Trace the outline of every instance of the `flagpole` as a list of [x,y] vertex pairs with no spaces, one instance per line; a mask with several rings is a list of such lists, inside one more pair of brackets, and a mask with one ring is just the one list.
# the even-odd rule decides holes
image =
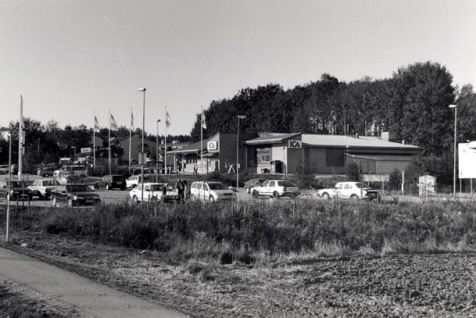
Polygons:
[[96,131],[96,117],[94,112],[94,117],[93,134],[93,166],[95,169],[96,165],[96,155],[95,157],[96,147],[95,137]]
[[131,164],[131,145],[132,131],[133,127],[132,112],[132,106],[131,108],[131,126],[130,130],[129,147],[129,170],[130,172]]
[[203,174],[203,106],[202,106],[200,118],[201,135],[200,152],[200,161],[201,159],[200,166],[202,176]]
[[19,130],[19,150],[18,169],[18,177],[20,181],[22,177],[22,156],[24,140],[23,123],[23,99],[21,94],[20,96],[21,103],[20,107],[20,111]]
[[166,124],[165,127],[165,146],[164,144],[165,150],[165,155],[164,162],[165,170],[165,174],[168,175],[167,160],[167,130],[169,123],[170,125],[168,117],[167,107],[165,107]]
[[112,174],[111,169],[111,118],[111,112],[109,111],[110,114],[109,119],[110,124],[109,128],[108,137],[109,142],[108,145],[108,158],[109,172],[110,176]]

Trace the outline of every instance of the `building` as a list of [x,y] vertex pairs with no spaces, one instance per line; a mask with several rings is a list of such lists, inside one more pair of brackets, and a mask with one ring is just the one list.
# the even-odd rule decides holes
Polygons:
[[316,135],[296,133],[292,134],[285,134],[263,133],[257,138],[246,141],[247,151],[247,171],[253,173],[294,173],[296,166],[305,163],[313,165],[318,174],[345,174],[346,166],[351,161],[356,162],[360,166],[365,178],[369,180],[381,180],[382,176],[387,177],[395,168],[401,171],[405,169],[415,157],[421,154],[422,148],[415,146],[389,141],[384,133],[383,138],[364,136]]
[[304,163],[313,165],[318,174],[345,174],[346,166],[351,161],[356,162],[361,168],[365,178],[379,180],[384,176],[388,176],[395,169],[404,170],[416,156],[420,154],[422,149],[416,146],[398,143],[388,140],[388,134],[384,134],[380,137],[325,135],[316,135],[297,133],[240,133],[239,150],[237,148],[237,135],[233,133],[218,133],[209,138],[180,149],[168,152],[176,159],[171,158],[171,162],[179,162],[185,173],[193,173],[196,168],[198,174],[206,174],[214,171],[236,173],[237,163],[237,149],[239,153],[239,172],[244,171],[255,174],[293,174],[297,166]]

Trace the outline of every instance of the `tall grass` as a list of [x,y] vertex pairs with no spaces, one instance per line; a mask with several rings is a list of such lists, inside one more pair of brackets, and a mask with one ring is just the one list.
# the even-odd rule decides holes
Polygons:
[[47,233],[86,238],[91,241],[142,249],[154,249],[182,259],[216,257],[225,253],[231,254],[234,259],[252,260],[251,255],[304,255],[309,254],[328,255],[351,252],[380,253],[403,253],[472,250],[476,242],[476,208],[474,202],[445,202],[420,204],[402,203],[395,205],[380,205],[370,202],[328,202],[307,200],[281,201],[260,200],[256,202],[241,202],[230,204],[203,204],[195,202],[174,205],[132,206],[126,203],[111,205],[103,205],[93,210],[79,209],[41,209],[30,214],[15,214],[12,222],[29,229],[35,226]]

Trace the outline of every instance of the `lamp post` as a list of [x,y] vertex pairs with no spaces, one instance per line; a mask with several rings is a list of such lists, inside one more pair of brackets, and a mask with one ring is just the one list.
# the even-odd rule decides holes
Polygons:
[[9,132],[9,178],[7,184],[7,189],[8,193],[7,198],[7,202],[6,221],[5,240],[8,244],[9,238],[9,224],[10,204],[11,187],[11,183],[12,177],[11,179],[12,171],[11,155],[12,149],[12,143],[11,130],[7,128],[1,127],[0,128],[0,132]]
[[[146,88],[139,88],[138,91],[143,92],[143,114],[142,137],[141,158],[141,183],[143,183],[144,177],[144,140],[145,120],[145,98]],[[144,196],[144,188],[142,184],[141,191],[141,202],[143,202]]]
[[456,195],[456,150],[457,144],[456,146],[457,138],[457,105],[451,104],[453,105],[449,105],[449,108],[453,108],[454,110],[455,115],[454,124],[454,158],[453,185],[453,197],[457,196]]
[[162,120],[158,119],[157,122],[157,128],[156,145],[156,178],[155,182],[158,182],[158,172],[159,164],[158,166],[159,158],[159,122]]
[[244,119],[247,117],[243,115],[238,115],[237,118],[238,118],[237,131],[237,161],[236,170],[237,186],[237,190],[239,187],[239,147],[240,123],[240,119]]

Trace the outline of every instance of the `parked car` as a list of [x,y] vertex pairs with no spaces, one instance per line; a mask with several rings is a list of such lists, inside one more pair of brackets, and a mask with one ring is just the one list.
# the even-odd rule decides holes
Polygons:
[[101,201],[100,196],[92,190],[87,185],[81,184],[68,184],[66,185],[59,185],[55,189],[51,191],[51,200],[52,206],[57,207],[63,205],[70,207],[79,206],[93,206],[99,204]]
[[22,199],[25,200],[32,200],[32,191],[27,187],[28,185],[26,182],[13,180],[10,184],[10,192],[8,192],[8,186],[9,180],[0,182],[0,197],[4,199],[14,201]]
[[9,172],[9,166],[7,165],[0,165],[0,174],[8,174]]
[[322,198],[327,200],[334,197],[338,198],[347,199],[367,199],[372,200],[378,197],[378,191],[369,188],[365,188],[362,183],[358,182],[338,182],[334,188],[321,189],[317,191],[317,195]]
[[127,188],[131,189],[135,187],[140,183],[141,183],[141,176],[139,175],[133,175],[126,179],[126,188]]
[[142,196],[142,188],[144,191],[144,202],[175,202],[179,200],[179,197],[177,192],[173,190],[171,186],[167,186],[167,187],[165,196],[163,193],[164,186],[166,186],[164,183],[156,183],[148,182],[144,183],[140,183],[128,193],[130,198],[133,202],[141,202]]
[[245,191],[245,192],[249,194],[253,192],[254,187],[259,186],[267,179],[261,178],[254,178],[247,180],[244,185]]
[[113,175],[107,175],[103,176],[102,180],[97,182],[95,185],[96,190],[97,189],[104,188],[107,190],[111,190],[115,188],[123,190],[127,189],[126,188],[126,180],[124,176],[116,174]]
[[266,196],[277,198],[284,197],[289,197],[294,198],[300,195],[299,187],[290,181],[286,180],[265,180],[260,186],[254,187],[253,192],[253,197]]
[[236,200],[237,198],[236,193],[228,188],[222,183],[218,181],[196,181],[191,184],[190,189],[190,196],[191,200],[195,201],[199,200],[204,202],[227,201]]
[[37,175],[39,175],[43,177],[49,177],[54,175],[55,169],[50,167],[47,167],[43,168],[38,168],[37,173]]
[[28,187],[32,192],[32,196],[38,196],[40,200],[43,199],[49,199],[51,195],[51,191],[55,189],[60,185],[58,181],[52,178],[47,178],[49,179],[39,179],[34,181],[32,185],[28,186]]

